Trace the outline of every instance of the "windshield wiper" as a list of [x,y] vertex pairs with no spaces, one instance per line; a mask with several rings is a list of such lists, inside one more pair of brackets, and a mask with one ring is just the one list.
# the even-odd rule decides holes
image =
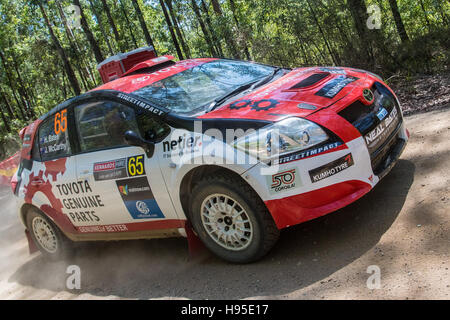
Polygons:
[[270,74],[261,80],[253,84],[249,89],[249,92],[257,87],[258,87],[267,83],[271,80],[273,79],[273,77],[283,68],[278,67],[274,69],[271,74]]
[[269,75],[258,81],[254,81],[240,86],[228,93],[223,96],[216,99],[209,105],[206,111],[207,114],[215,109],[224,102],[233,96],[247,89],[249,89],[246,91],[251,91],[257,87],[258,87],[268,82],[275,76],[277,72],[281,70],[281,68],[275,68]]

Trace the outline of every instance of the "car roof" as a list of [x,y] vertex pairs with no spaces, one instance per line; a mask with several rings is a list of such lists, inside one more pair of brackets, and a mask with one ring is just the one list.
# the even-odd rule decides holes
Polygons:
[[176,62],[170,61],[160,65],[163,68],[155,68],[143,69],[125,76],[119,78],[99,86],[90,91],[105,90],[114,90],[126,93],[130,93],[156,82],[186,70],[208,62],[220,60],[216,58],[198,58],[196,59],[189,59]]
[[146,86],[175,74],[202,64],[212,61],[219,60],[218,58],[198,58],[196,59],[191,59],[179,61],[168,65],[163,65],[162,69],[147,70],[145,69],[141,72],[130,74],[101,85],[89,91],[78,96],[73,97],[59,104],[44,114],[39,117],[39,120],[44,120],[50,116],[55,114],[71,105],[73,103],[81,98],[95,97],[95,96],[100,95],[100,92],[117,91],[125,93],[130,93]]

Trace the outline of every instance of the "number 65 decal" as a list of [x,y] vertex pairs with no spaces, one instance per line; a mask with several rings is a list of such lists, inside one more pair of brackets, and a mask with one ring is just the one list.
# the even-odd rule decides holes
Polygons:
[[67,128],[67,109],[65,109],[58,113],[56,113],[54,120],[54,131],[56,135],[58,135],[62,132],[65,132]]
[[139,155],[137,156],[129,157],[127,163],[127,167],[128,175],[131,176],[136,176],[145,174],[144,161],[144,155]]

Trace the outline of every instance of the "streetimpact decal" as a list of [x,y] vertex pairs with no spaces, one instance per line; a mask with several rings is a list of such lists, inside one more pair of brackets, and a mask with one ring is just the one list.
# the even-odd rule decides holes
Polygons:
[[334,142],[318,147],[314,148],[304,151],[295,152],[290,154],[280,156],[279,159],[274,159],[274,164],[283,164],[302,159],[312,156],[314,156],[332,149],[336,148],[343,144],[340,142]]
[[345,87],[349,84],[357,80],[358,80],[358,78],[349,76],[341,75],[336,78],[332,80],[331,80],[314,95],[316,95],[332,99],[333,98]]
[[133,218],[136,219],[163,218],[165,218],[155,199],[151,190],[150,186],[146,177],[138,177],[129,179],[117,180],[116,183],[118,190],[127,209]]
[[312,183],[318,182],[341,172],[346,169],[352,166],[354,163],[351,153],[350,153],[340,158],[322,166],[312,170],[309,173]]

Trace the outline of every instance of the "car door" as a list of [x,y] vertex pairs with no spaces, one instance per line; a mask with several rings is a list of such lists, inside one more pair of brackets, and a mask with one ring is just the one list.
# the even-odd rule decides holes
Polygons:
[[48,116],[40,123],[34,138],[31,158],[33,162],[29,168],[24,169],[27,174],[22,174],[23,186],[19,192],[23,192],[25,202],[30,203],[37,207],[49,216],[64,230],[68,232],[73,232],[73,227],[69,222],[71,209],[66,199],[72,195],[74,183],[76,185],[76,175],[75,160],[72,151],[69,123],[68,108],[63,108]]
[[179,220],[167,191],[156,157],[148,157],[142,148],[125,145],[124,134],[128,129],[140,134],[136,118],[136,111],[133,107],[109,100],[99,100],[75,106],[74,113],[77,128],[76,133],[79,152],[76,156],[76,165],[79,182],[85,186],[84,200],[79,200],[84,205],[82,210],[90,214],[78,214],[74,223],[81,232],[107,232],[143,230],[155,228],[163,228],[164,224],[156,222],[163,220]]

